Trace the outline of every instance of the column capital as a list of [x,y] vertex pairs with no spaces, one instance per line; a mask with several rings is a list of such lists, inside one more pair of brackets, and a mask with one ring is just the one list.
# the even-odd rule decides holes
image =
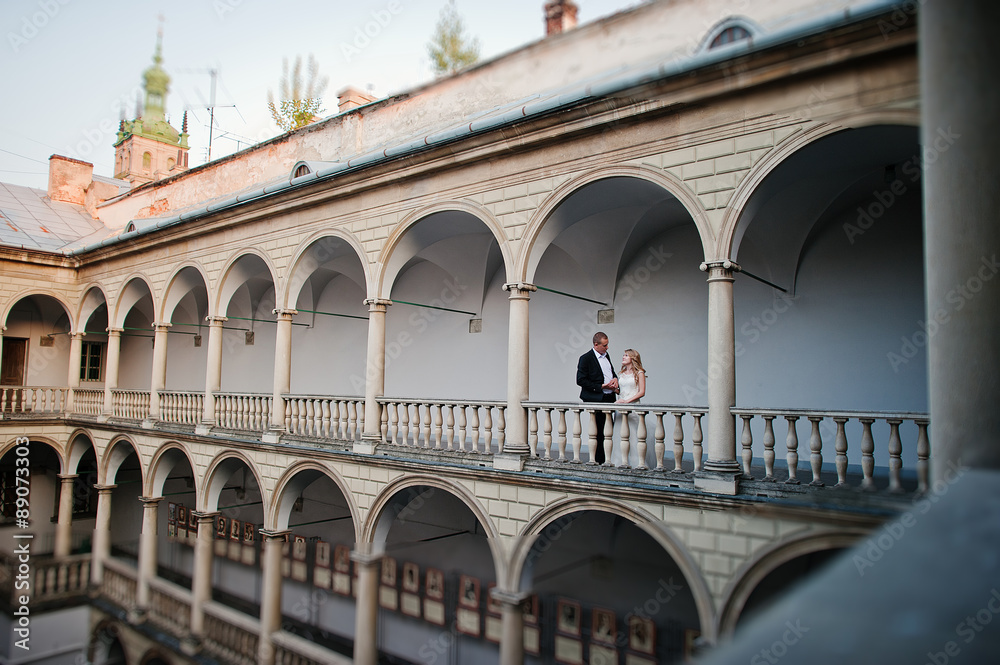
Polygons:
[[105,329],[110,336],[120,336],[124,332],[124,328],[120,327],[112,327],[110,326]]
[[284,540],[285,536],[290,535],[292,530],[288,529],[282,530],[266,529],[261,529],[257,530],[264,540]]
[[224,316],[206,316],[204,320],[211,325],[221,325],[228,321],[228,317]]
[[503,590],[498,587],[494,587],[490,592],[490,596],[495,600],[501,604],[520,608],[522,604],[530,598],[532,594],[530,592],[518,591],[511,591]]
[[369,307],[369,311],[386,311],[386,308],[392,304],[392,301],[388,299],[372,298],[363,299],[363,303]]
[[703,272],[709,273],[708,281],[733,281],[733,273],[742,271],[740,265],[728,259],[701,263],[699,268]]
[[86,332],[82,331],[73,332],[71,331],[68,336],[72,339],[81,339],[86,336]]
[[221,513],[218,511],[209,512],[201,511],[191,511],[191,515],[192,514],[198,519],[199,523],[202,522],[210,521],[214,522],[215,518]]
[[511,292],[511,299],[518,296],[528,298],[529,293],[537,291],[538,287],[534,284],[522,282],[512,282],[502,284],[502,290]]
[[64,482],[68,480],[75,480],[78,476],[78,474],[57,474],[57,477]]
[[277,308],[272,310],[272,314],[276,315],[279,320],[283,318],[289,318],[299,313],[298,310],[294,309]]
[[0,325],[0,337],[2,337],[4,332],[7,330],[7,326],[5,325]]
[[137,499],[146,507],[152,506],[156,507],[163,498],[162,496],[156,497],[147,497],[141,496]]
[[117,484],[96,484],[92,487],[100,493],[108,493],[114,489],[117,488]]
[[166,331],[172,326],[172,322],[164,322],[153,322],[151,325],[155,331],[162,331],[160,330]]
[[385,553],[362,552],[364,551],[353,550],[350,554],[350,559],[359,565],[364,566],[373,566],[380,563]]

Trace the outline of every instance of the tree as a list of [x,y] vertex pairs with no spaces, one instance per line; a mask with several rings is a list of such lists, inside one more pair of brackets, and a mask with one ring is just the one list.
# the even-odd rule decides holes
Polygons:
[[479,57],[480,44],[478,38],[467,40],[464,35],[464,23],[456,8],[455,0],[449,0],[448,4],[441,10],[440,17],[431,40],[428,45],[428,52],[432,60],[436,75],[444,75],[453,73],[476,62]]
[[319,78],[319,66],[312,53],[308,59],[308,80],[303,86],[301,56],[297,56],[290,74],[287,58],[283,60],[283,72],[280,81],[279,101],[276,105],[272,92],[268,90],[268,108],[276,124],[284,131],[290,131],[308,125],[317,114],[321,113],[322,97],[328,83],[328,78]]

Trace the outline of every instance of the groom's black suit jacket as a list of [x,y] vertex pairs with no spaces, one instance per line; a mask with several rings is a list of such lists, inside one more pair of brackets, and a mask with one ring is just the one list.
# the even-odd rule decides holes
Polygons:
[[[604,393],[602,387],[604,383],[604,375],[595,352],[591,349],[579,358],[577,370],[577,383],[581,388],[580,399],[587,402],[601,402],[605,400]],[[616,376],[612,362],[611,367],[612,375]]]

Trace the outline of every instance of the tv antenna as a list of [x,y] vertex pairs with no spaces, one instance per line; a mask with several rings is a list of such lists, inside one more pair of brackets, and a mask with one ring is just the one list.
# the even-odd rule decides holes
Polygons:
[[[211,154],[214,130],[214,112],[216,108],[236,108],[236,104],[220,105],[216,104],[216,93],[218,74],[218,69],[214,68],[190,68],[179,70],[186,72],[210,73],[210,94],[209,103],[205,106],[198,108],[204,108],[209,111],[209,132],[207,154],[207,161],[211,161]],[[190,110],[196,107],[191,105],[184,110]]]

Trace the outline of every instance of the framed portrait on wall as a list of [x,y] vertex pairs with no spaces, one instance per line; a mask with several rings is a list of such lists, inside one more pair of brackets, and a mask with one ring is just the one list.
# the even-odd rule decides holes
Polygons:
[[426,572],[425,592],[427,597],[435,599],[443,599],[444,595],[444,586],[443,573],[441,570],[430,568]]
[[190,531],[197,532],[198,526],[198,517],[195,510],[188,510],[188,527]]
[[652,620],[638,615],[630,615],[628,619],[628,645],[629,649],[646,654],[653,655],[655,650],[655,627]]
[[419,568],[418,564],[410,562],[405,562],[402,567],[403,573],[403,577],[402,586],[403,590],[412,593],[417,593],[419,590]]
[[476,578],[466,575],[460,575],[460,587],[459,606],[466,607],[472,609],[479,609],[480,581]]
[[539,620],[539,604],[537,595],[532,595],[532,596],[524,600],[521,604],[523,622],[527,625],[537,625]]
[[173,502],[168,502],[168,524],[172,522],[172,523],[176,524],[177,520],[177,504]]
[[611,645],[615,644],[616,638],[616,618],[615,614],[612,610],[595,607],[592,611],[591,641],[599,643]]
[[292,550],[292,558],[296,561],[305,561],[307,553],[307,541],[305,537],[296,535],[293,539]]
[[382,585],[394,588],[396,587],[397,571],[397,563],[395,559],[391,557],[383,557],[381,564],[381,575],[380,579]]
[[315,560],[315,564],[317,567],[328,568],[330,567],[330,544],[324,541],[320,540],[316,542],[315,548],[316,555]]
[[186,528],[187,520],[187,508],[182,504],[176,504],[176,516],[178,525],[184,525]]
[[228,519],[223,515],[216,515],[214,551],[215,556],[220,557],[225,557],[228,552]]
[[500,603],[495,599],[492,592],[496,587],[496,583],[489,583],[487,588],[486,599],[486,605],[487,613],[493,615],[501,615],[502,611]]
[[348,546],[344,545],[337,545],[334,549],[334,568],[337,572],[344,573],[350,573],[350,550]]
[[242,537],[242,523],[236,519],[232,519],[230,522],[230,527],[229,536],[230,540],[239,542]]
[[177,533],[177,524],[174,522],[167,522],[167,533],[168,539],[172,540],[176,539]]
[[581,631],[581,607],[579,603],[575,601],[566,599],[559,599],[557,605],[557,630],[562,633],[574,636],[579,636]]

